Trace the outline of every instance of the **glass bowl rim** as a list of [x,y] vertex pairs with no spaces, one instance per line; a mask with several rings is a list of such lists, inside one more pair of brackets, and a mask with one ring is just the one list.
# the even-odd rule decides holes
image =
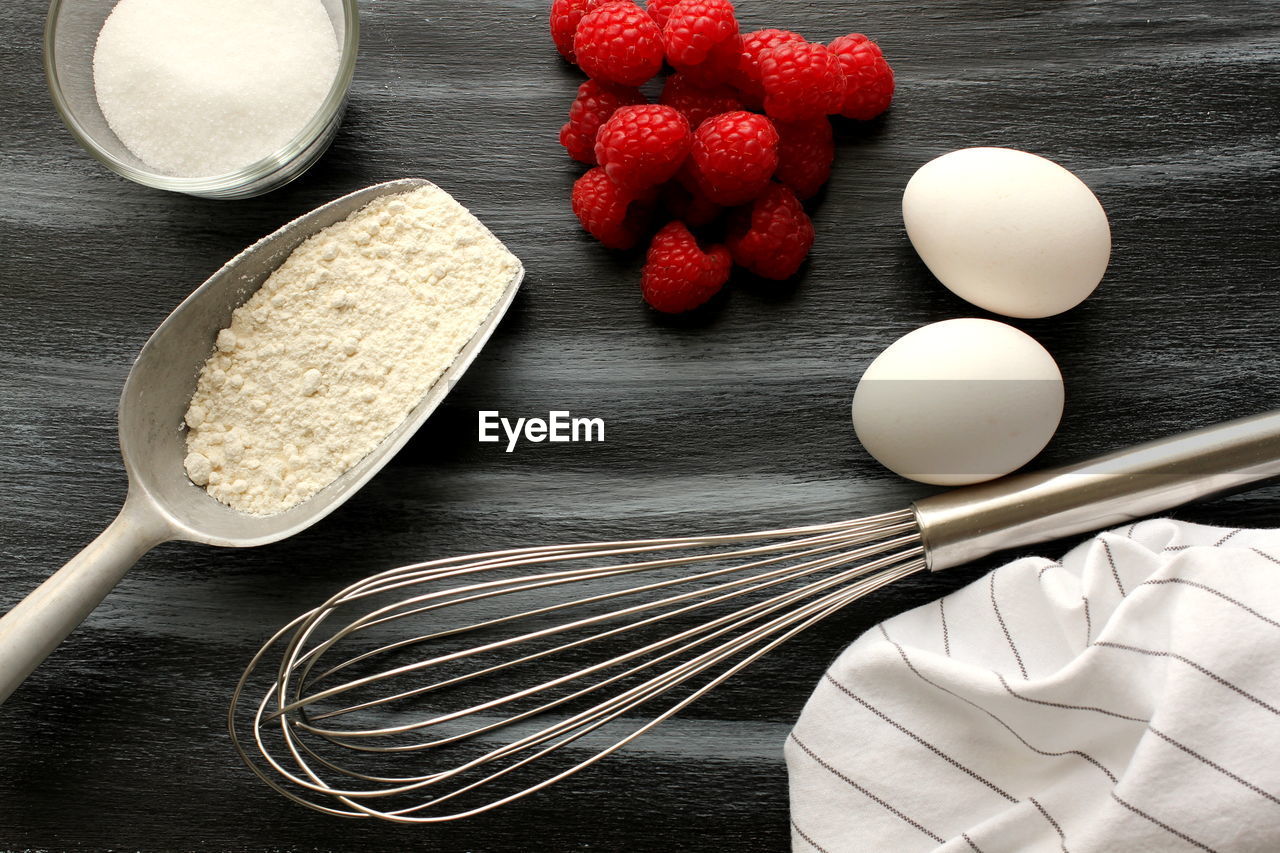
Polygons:
[[335,115],[343,108],[354,73],[359,46],[359,15],[356,0],[341,0],[344,24],[344,36],[340,49],[338,69],[324,100],[303,128],[290,140],[274,152],[232,172],[212,176],[193,178],[166,175],[133,166],[103,149],[82,125],[63,96],[54,58],[58,15],[63,5],[76,0],[51,0],[44,29],[43,62],[48,89],[59,116],[80,146],[111,170],[137,183],[155,188],[197,195],[224,193],[256,183],[285,167],[325,131]]

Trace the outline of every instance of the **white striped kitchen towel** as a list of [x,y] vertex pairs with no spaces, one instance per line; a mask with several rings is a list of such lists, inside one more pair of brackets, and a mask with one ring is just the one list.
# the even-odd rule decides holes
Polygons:
[[1039,558],[1019,559],[933,604],[896,616],[860,637],[837,659],[815,690],[785,747],[790,776],[793,851],[808,853],[947,851],[1010,853],[1112,851],[1280,851],[1280,530],[1227,530],[1164,520],[1151,520],[1097,536],[1070,552],[1061,563]]

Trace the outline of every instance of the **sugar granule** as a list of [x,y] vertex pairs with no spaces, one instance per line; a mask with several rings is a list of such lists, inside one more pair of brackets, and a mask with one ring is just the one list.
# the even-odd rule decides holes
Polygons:
[[123,144],[152,170],[175,177],[210,177],[230,173],[274,153],[298,135],[320,108],[338,71],[339,48],[331,20],[320,0],[120,0],[106,20],[96,42],[93,65],[95,94],[107,123]]

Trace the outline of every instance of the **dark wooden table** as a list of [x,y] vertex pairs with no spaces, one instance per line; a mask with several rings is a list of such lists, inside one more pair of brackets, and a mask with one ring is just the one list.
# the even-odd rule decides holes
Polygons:
[[[862,30],[879,39],[900,77],[892,114],[868,127],[841,127],[837,171],[815,208],[816,250],[799,279],[783,285],[741,279],[707,311],[679,320],[655,316],[638,299],[639,257],[605,251],[579,231],[567,195],[577,171],[555,140],[579,75],[558,60],[544,30],[544,3],[369,2],[351,110],[332,150],[305,178],[262,199],[220,203],[149,191],[109,174],[75,146],[49,105],[40,64],[44,3],[20,0],[0,6],[0,608],[7,608],[109,523],[125,492],[114,432],[117,395],[135,352],[169,310],[236,250],[313,206],[368,183],[415,174],[438,181],[485,220],[528,265],[528,281],[512,312],[462,385],[396,461],[340,511],[295,540],[244,552],[172,544],[154,551],[0,710],[0,850],[784,850],[788,840],[783,738],[827,661],[873,622],[966,584],[983,566],[908,581],[827,621],[626,753],[543,795],[459,825],[409,828],[327,817],[288,803],[249,774],[232,754],[223,725],[229,690],[256,647],[281,624],[360,576],[419,559],[507,545],[803,523],[899,507],[928,489],[892,478],[857,447],[847,417],[854,382],[870,359],[897,336],[927,322],[979,313],[938,286],[914,255],[900,226],[899,195],[912,170],[938,153],[981,143],[1038,151],[1073,169],[1093,187],[1112,217],[1114,257],[1104,285],[1082,306],[1058,318],[1019,323],[1057,356],[1068,383],[1067,414],[1041,465],[1280,405],[1276,353],[1280,294],[1280,21],[1274,0],[1166,0],[741,2],[743,27],[787,26],[819,39]],[[606,444],[525,445],[515,453],[475,441],[477,409],[531,417],[559,408],[607,419]],[[1275,525],[1280,492],[1275,486],[1177,512],[1203,523]]]

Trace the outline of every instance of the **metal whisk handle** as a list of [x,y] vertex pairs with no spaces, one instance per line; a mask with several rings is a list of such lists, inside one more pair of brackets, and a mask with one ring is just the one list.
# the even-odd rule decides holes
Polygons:
[[1198,499],[1237,489],[1251,483],[1280,475],[1280,411],[1274,411],[1142,444],[1075,465],[1011,476],[997,481],[965,487],[917,501],[914,506],[930,570],[946,569],[1003,550],[1124,523]]

